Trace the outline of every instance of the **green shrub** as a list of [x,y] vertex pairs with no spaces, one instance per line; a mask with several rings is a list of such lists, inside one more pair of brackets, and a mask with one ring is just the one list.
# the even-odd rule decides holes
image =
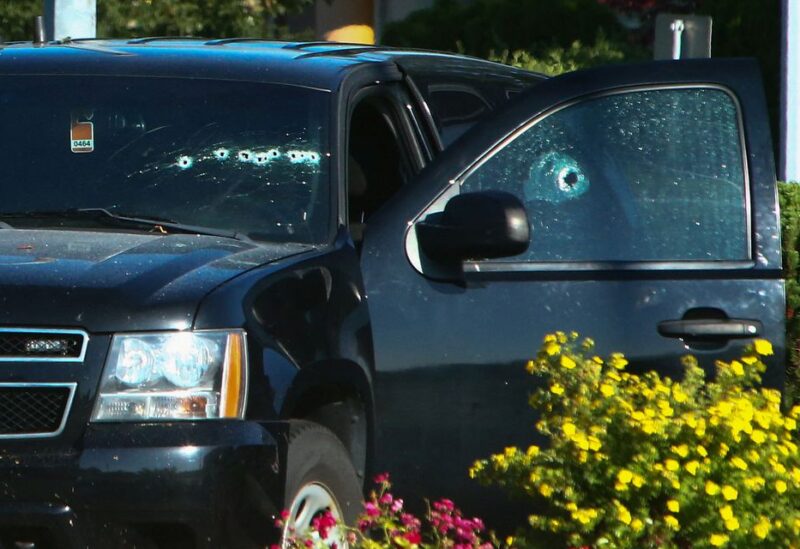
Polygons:
[[781,227],[784,277],[786,281],[786,329],[787,361],[787,381],[786,396],[787,402],[796,402],[800,396],[800,351],[797,346],[800,340],[800,185],[795,183],[785,183],[779,182],[778,186],[781,212]]
[[550,0],[477,0],[467,3],[451,0],[437,0],[431,8],[417,11],[404,20],[387,25],[380,40],[387,45],[454,51],[487,58],[495,52],[525,50],[534,57],[546,57],[550,51],[571,51],[575,44],[597,44],[602,38],[616,49],[634,52],[639,50],[627,46],[625,32],[611,10],[593,0],[569,0],[557,2]]
[[609,40],[601,29],[592,45],[584,45],[579,41],[574,41],[570,46],[565,48],[560,46],[544,49],[536,56],[525,50],[504,51],[499,55],[492,52],[489,57],[490,60],[510,65],[527,70],[551,75],[555,75],[565,72],[606,64],[622,62],[626,57],[626,53],[618,44]]
[[[793,547],[800,534],[800,452],[794,440],[800,408],[796,406],[786,417],[780,412],[781,393],[760,387],[760,374],[766,369],[760,356],[773,354],[769,342],[757,339],[740,360],[716,363],[716,379],[707,382],[694,357],[685,358],[685,378],[678,382],[651,372],[640,376],[625,371],[627,360],[619,353],[604,359],[592,355],[593,341],[561,333],[547,335],[537,357],[527,365],[530,373],[546,378],[545,384],[533,392],[530,403],[541,415],[535,429],[549,439],[548,447],[510,448],[474,465],[470,474],[484,483],[500,485],[509,491],[547,504],[541,512],[531,516],[527,539],[534,540],[538,530],[561,534],[569,546],[630,548]],[[516,544],[524,545],[525,532]]]

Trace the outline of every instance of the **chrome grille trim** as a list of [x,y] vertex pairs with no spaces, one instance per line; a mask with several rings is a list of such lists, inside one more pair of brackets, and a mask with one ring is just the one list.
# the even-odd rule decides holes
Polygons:
[[82,339],[81,349],[79,355],[74,357],[42,356],[29,356],[21,355],[7,356],[0,355],[0,362],[84,362],[89,339],[89,335],[86,331],[77,329],[56,329],[34,328],[12,328],[6,327],[0,329],[0,334],[32,334],[55,335],[79,335]]
[[59,383],[32,383],[0,382],[0,388],[68,388],[69,392],[60,423],[57,429],[51,432],[41,433],[0,434],[0,439],[44,438],[56,437],[62,433],[66,425],[77,388],[77,383],[73,382]]

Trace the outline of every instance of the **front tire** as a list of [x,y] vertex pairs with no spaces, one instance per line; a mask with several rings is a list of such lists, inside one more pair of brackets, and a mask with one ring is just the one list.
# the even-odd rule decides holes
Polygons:
[[[348,525],[353,525],[361,509],[362,494],[361,485],[348,453],[342,443],[331,431],[316,423],[305,421],[293,421],[290,426],[286,465],[284,508],[290,512],[286,520],[283,535],[283,547],[287,545],[286,538],[290,528],[300,535],[311,527],[313,519],[329,510],[336,519]],[[345,539],[336,539],[335,532],[333,541],[341,548],[347,545]]]

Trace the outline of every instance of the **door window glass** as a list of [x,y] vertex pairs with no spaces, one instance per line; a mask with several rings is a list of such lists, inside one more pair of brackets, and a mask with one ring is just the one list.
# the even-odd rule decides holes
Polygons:
[[509,191],[523,200],[531,225],[531,244],[526,254],[505,261],[694,261],[750,259],[744,169],[737,105],[723,90],[708,88],[678,88],[620,93],[588,99],[559,110],[532,125],[472,172],[463,182],[461,192],[494,189]]

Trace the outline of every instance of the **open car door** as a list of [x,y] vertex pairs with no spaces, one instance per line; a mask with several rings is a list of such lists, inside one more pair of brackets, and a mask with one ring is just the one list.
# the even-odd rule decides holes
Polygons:
[[[376,376],[377,468],[393,472],[398,492],[457,497],[469,509],[496,509],[501,517],[508,509],[492,505],[485,492],[465,475],[471,462],[509,445],[533,443],[534,417],[526,402],[534,381],[524,371],[524,363],[535,354],[546,332],[575,330],[596,340],[599,352],[624,351],[635,370],[654,369],[673,377],[681,376],[680,357],[692,352],[710,372],[716,359],[734,358],[755,336],[772,340],[776,352],[764,380],[769,386],[783,386],[784,299],[773,153],[759,70],[754,61],[714,59],[609,67],[572,73],[544,81],[465,133],[374,219],[362,250],[362,265],[375,342]],[[529,244],[502,249],[509,236],[502,213],[512,211],[495,200],[498,191],[512,195],[525,211]],[[498,226],[503,237],[489,236]]]

